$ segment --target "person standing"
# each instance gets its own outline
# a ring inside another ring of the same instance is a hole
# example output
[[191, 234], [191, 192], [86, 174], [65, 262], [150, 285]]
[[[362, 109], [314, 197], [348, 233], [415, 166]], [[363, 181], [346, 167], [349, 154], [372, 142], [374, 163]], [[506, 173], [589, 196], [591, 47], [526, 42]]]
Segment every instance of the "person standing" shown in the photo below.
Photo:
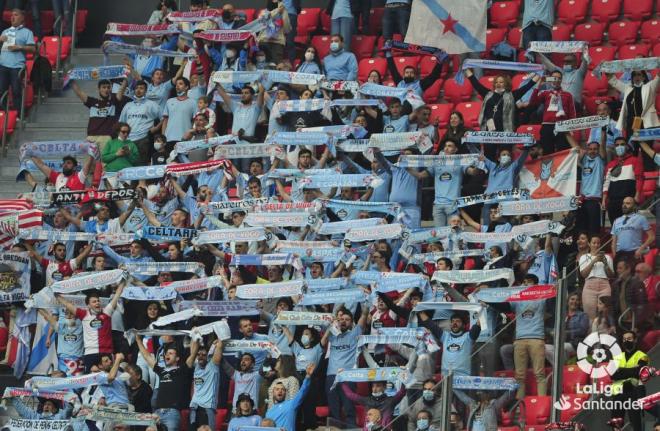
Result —
[[590, 252], [581, 256], [579, 263], [580, 274], [585, 281], [582, 293], [582, 297], [583, 309], [591, 321], [597, 316], [597, 301], [600, 296], [611, 296], [611, 287], [609, 281], [614, 275], [614, 271], [612, 258], [601, 250], [601, 238], [597, 235], [591, 235], [589, 242]]
[[160, 121], [160, 108], [158, 104], [153, 101], [146, 98], [146, 93], [148, 86], [145, 81], [139, 81], [135, 84], [133, 101], [126, 104], [122, 110], [119, 119], [120, 122], [127, 123], [130, 127], [129, 139], [134, 142], [138, 149], [140, 154], [140, 165], [148, 165], [152, 151], [151, 142], [149, 135], [154, 134], [159, 130], [159, 126], [154, 123]]
[[[213, 344], [214, 351], [211, 361], [209, 361], [209, 350], [205, 347], [200, 345], [200, 339], [192, 341], [190, 354], [186, 362], [187, 368], [194, 368], [193, 379], [193, 393], [190, 405], [190, 427], [196, 428], [202, 425], [208, 425], [212, 430], [216, 429], [215, 419], [216, 413], [219, 382], [222, 353], [217, 340]], [[205, 410], [206, 421], [200, 418], [200, 410]]]
[[0, 52], [0, 94], [3, 94], [10, 86], [14, 110], [15, 109], [20, 111], [22, 87], [19, 72], [25, 65], [27, 53], [33, 53], [36, 51], [33, 32], [24, 26], [25, 15], [23, 11], [19, 9], [12, 9], [10, 18], [11, 26], [4, 30], [0, 36], [0, 41], [2, 44]]
[[551, 0], [525, 0], [524, 7], [522, 30], [522, 48], [527, 49], [531, 41], [552, 41], [552, 36], [551, 30], [554, 23], [554, 2]]
[[562, 86], [563, 72], [556, 70], [551, 73], [551, 77], [545, 79], [545, 81], [551, 83], [551, 89], [547, 90], [539, 90], [538, 87], [533, 90], [528, 106], [533, 107], [542, 103], [544, 108], [541, 131], [541, 137], [540, 142], [543, 149], [543, 154], [548, 155], [568, 148], [568, 143], [563, 133], [556, 135], [554, 129], [557, 122], [568, 120], [576, 117], [575, 105], [571, 93], [562, 90]]
[[350, 47], [354, 24], [354, 18], [353, 9], [359, 6], [359, 1], [353, 0], [330, 0], [326, 9], [326, 13], [331, 16], [331, 35], [341, 35], [343, 40], [346, 51], [350, 51]]
[[580, 165], [581, 167], [581, 194], [583, 198], [583, 202], [578, 211], [577, 226], [590, 234], [596, 234], [600, 233], [602, 221], [602, 210], [601, 205], [603, 190], [603, 181], [607, 157], [606, 148], [607, 125], [600, 130], [599, 141], [588, 141], [586, 151], [581, 150], [579, 145], [575, 139], [570, 133], [565, 136], [571, 146], [581, 153]]
[[342, 35], [338, 33], [332, 33], [330, 45], [330, 52], [323, 60], [323, 64], [327, 80], [352, 81], [357, 80], [358, 64], [355, 54], [351, 53], [346, 43], [346, 38]]
[[104, 168], [105, 172], [117, 172], [125, 168], [136, 166], [140, 163], [140, 158], [139, 151], [135, 143], [128, 138], [131, 129], [128, 123], [120, 122], [115, 125], [115, 133], [116, 137], [107, 142], [102, 153], [101, 159], [104, 164]]
[[[392, 40], [395, 33], [398, 33], [405, 37], [407, 32], [411, 10], [411, 0], [386, 0], [383, 16], [383, 36], [384, 40]], [[399, 32], [394, 32], [396, 28]]]
[[624, 83], [612, 74], [608, 74], [608, 82], [611, 87], [619, 91], [623, 96], [623, 102], [619, 116], [617, 126], [619, 130], [624, 131], [627, 138], [630, 138], [635, 131], [644, 128], [651, 128], [660, 126], [655, 105], [656, 96], [660, 85], [660, 75], [656, 74], [655, 78], [649, 81], [646, 71], [632, 71], [631, 76], [630, 83]]
[[162, 115], [163, 119], [162, 126], [163, 134], [166, 136], [168, 147], [165, 151], [169, 153], [177, 142], [182, 140], [184, 133], [192, 127], [192, 120], [197, 108], [197, 104], [195, 100], [189, 97], [187, 93], [190, 87], [190, 83], [187, 78], [180, 77], [175, 80], [176, 97], [167, 100]]
[[[626, 260], [631, 268], [635, 263], [641, 261], [646, 250], [652, 243], [654, 239], [654, 233], [645, 217], [637, 212], [637, 206], [633, 198], [629, 196], [623, 199], [622, 208], [623, 215], [613, 221], [611, 232], [612, 236], [611, 249], [612, 253], [615, 257], [615, 261]], [[645, 240], [644, 237], [645, 232], [647, 236]]]
[[[645, 395], [645, 391], [643, 383], [639, 380], [639, 374], [641, 367], [648, 365], [650, 361], [648, 355], [642, 351], [637, 349], [637, 335], [632, 331], [625, 331], [621, 337], [623, 353], [612, 359], [618, 362], [618, 369], [612, 376], [613, 382], [611, 386], [614, 400], [619, 401], [618, 405], [623, 406], [625, 402], [629, 403], [638, 399]], [[619, 407], [612, 410], [612, 418], [619, 418], [623, 420], [627, 411], [631, 423], [633, 431], [642, 431], [643, 427], [641, 409], [637, 409], [633, 408], [625, 409]]]
[[622, 205], [625, 197], [629, 196], [633, 197], [634, 202], [639, 202], [643, 186], [643, 165], [641, 160], [630, 152], [630, 148], [623, 136], [615, 140], [614, 146], [616, 157], [607, 164], [605, 172], [605, 180], [603, 186], [603, 194], [602, 207], [607, 209], [608, 217], [612, 224], [622, 213]]

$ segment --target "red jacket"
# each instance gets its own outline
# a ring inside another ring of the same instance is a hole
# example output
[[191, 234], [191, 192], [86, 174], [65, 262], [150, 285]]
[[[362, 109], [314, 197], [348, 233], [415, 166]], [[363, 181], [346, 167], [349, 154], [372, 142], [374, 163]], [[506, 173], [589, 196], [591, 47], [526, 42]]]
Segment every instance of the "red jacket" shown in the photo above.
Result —
[[603, 187], [603, 194], [608, 196], [611, 199], [622, 199], [628, 196], [634, 197], [637, 194], [641, 195], [643, 187], [643, 181], [644, 173], [641, 158], [627, 153], [622, 159], [621, 168], [621, 173], [616, 177], [612, 175], [612, 171], [619, 163], [620, 158], [616, 157], [607, 164], [605, 171], [605, 179]]
[[[532, 94], [529, 102], [529, 106], [534, 106], [544, 103], [543, 123], [554, 123], [565, 120], [572, 119], [576, 117], [575, 107], [572, 95], [566, 91], [560, 90], [545, 90], [541, 91], [537, 88], [535, 88]], [[565, 115], [558, 117], [556, 111], [548, 111], [548, 108], [553, 95], [558, 94], [561, 99], [562, 105]]]

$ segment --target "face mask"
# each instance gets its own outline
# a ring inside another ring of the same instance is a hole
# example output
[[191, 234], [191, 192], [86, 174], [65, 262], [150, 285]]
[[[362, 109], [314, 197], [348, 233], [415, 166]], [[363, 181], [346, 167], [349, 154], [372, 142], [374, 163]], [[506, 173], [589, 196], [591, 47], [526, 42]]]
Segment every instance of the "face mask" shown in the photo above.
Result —
[[508, 155], [502, 155], [500, 158], [500, 164], [506, 165], [507, 164], [511, 162], [511, 157]]
[[643, 82], [637, 82], [633, 83], [634, 87], [641, 88], [643, 86]]
[[159, 142], [155, 142], [154, 144], [154, 148], [156, 152], [161, 151], [162, 147], [163, 149], [163, 144]]
[[635, 342], [633, 341], [623, 341], [623, 345], [624, 349], [628, 351], [632, 351], [635, 347]]
[[180, 91], [182, 92], [177, 92], [177, 96], [180, 97], [184, 96], [186, 95], [186, 91]]
[[339, 49], [339, 43], [337, 42], [331, 42], [330, 45], [330, 50], [334, 52], [338, 51]]
[[494, 92], [498, 94], [502, 94], [506, 91], [505, 90], [504, 88], [498, 88], [494, 89]]
[[224, 10], [222, 14], [222, 17], [223, 21], [228, 22], [232, 20], [232, 12], [228, 10]]
[[236, 53], [232, 50], [227, 50], [225, 54], [225, 55], [227, 59], [231, 59], [235, 57]]
[[564, 71], [567, 72], [571, 72], [573, 70], [573, 66], [571, 65], [564, 65], [563, 68]]
[[306, 52], [305, 55], [305, 60], [308, 61], [312, 61], [314, 58], [314, 53], [310, 52]]
[[415, 81], [415, 78], [413, 77], [404, 77], [403, 79], [405, 83], [409, 84]]
[[302, 335], [301, 337], [301, 341], [304, 346], [309, 345], [310, 341], [310, 337], [307, 335]]
[[256, 59], [257, 63], [264, 63], [266, 61], [266, 57], [264, 56], [257, 56]]
[[418, 419], [417, 422], [417, 429], [420, 430], [424, 430], [428, 429], [429, 425], [429, 423], [428, 419], [422, 418], [424, 419]]
[[429, 401], [433, 401], [435, 397], [435, 395], [433, 391], [431, 390], [423, 390], [422, 396], [424, 400]]
[[270, 367], [265, 366], [262, 368], [264, 373], [267, 373], [271, 371], [273, 369]]
[[381, 391], [379, 392], [372, 392], [372, 396], [376, 398], [380, 397], [385, 393]]
[[615, 151], [616, 155], [621, 157], [622, 156], [624, 155], [626, 151], [626, 147], [624, 146], [620, 146], [620, 145], [615, 147]]

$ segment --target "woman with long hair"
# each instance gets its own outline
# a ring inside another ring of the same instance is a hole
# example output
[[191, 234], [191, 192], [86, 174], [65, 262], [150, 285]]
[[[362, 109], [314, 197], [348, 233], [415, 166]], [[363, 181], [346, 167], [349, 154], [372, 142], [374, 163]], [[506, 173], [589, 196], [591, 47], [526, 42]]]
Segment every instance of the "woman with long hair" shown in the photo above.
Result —
[[315, 47], [310, 45], [306, 49], [302, 61], [299, 65], [296, 71], [301, 73], [322, 74], [322, 68], [318, 54]]
[[597, 235], [591, 235], [589, 243], [590, 252], [581, 257], [579, 263], [580, 274], [585, 280], [582, 296], [583, 309], [590, 319], [596, 318], [597, 310], [597, 301], [600, 296], [611, 296], [611, 287], [608, 279], [614, 276], [613, 263], [610, 256], [601, 251], [601, 238]]
[[598, 299], [596, 316], [592, 319], [591, 332], [597, 332], [600, 334], [604, 334], [615, 335], [616, 331], [616, 323], [615, 319], [612, 315], [612, 301], [610, 296], [600, 296]]
[[[442, 149], [446, 141], [451, 141], [458, 144], [459, 149], [458, 154], [465, 154], [471, 152], [467, 146], [461, 144], [462, 139], [466, 132], [470, 131], [471, 129], [465, 126], [463, 113], [457, 111], [452, 111], [450, 114], [448, 126], [447, 130], [440, 140], [440, 144], [438, 148]], [[475, 153], [479, 150], [475, 148]]]

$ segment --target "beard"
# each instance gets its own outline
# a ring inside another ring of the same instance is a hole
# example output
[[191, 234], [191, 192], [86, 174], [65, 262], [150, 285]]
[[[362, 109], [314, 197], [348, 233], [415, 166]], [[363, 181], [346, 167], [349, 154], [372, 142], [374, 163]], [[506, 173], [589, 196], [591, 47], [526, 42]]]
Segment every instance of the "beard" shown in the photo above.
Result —
[[64, 174], [62, 175], [68, 176], [72, 175], [74, 171], [74, 169], [63, 169], [62, 173]]

